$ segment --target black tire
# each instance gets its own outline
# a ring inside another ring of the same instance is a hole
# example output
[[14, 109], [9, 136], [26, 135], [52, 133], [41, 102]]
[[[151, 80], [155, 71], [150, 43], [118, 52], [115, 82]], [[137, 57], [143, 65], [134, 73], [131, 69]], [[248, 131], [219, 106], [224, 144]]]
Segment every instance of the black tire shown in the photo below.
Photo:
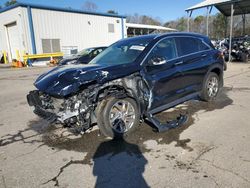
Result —
[[[139, 109], [136, 102], [133, 99], [129, 98], [118, 99], [114, 97], [109, 97], [101, 102], [98, 106], [96, 111], [97, 121], [98, 126], [102, 134], [103, 134], [108, 137], [113, 138], [121, 138], [128, 135], [132, 132], [138, 127], [140, 120], [140, 116]], [[124, 103], [128, 103], [132, 106], [129, 106], [131, 110], [134, 109], [131, 113], [134, 119], [129, 122], [129, 127], [124, 126], [126, 125], [122, 119], [123, 118], [113, 118], [115, 119], [113, 123], [112, 124], [110, 119], [111, 117], [111, 110], [113, 110], [115, 105], [117, 105], [122, 102], [120, 101], [124, 101]], [[114, 125], [118, 125], [117, 127]], [[127, 129], [125, 130], [122, 129]]]
[[[203, 81], [202, 91], [200, 97], [203, 100], [208, 102], [213, 100], [217, 97], [220, 87], [220, 81], [219, 77], [216, 73], [212, 72], [210, 72], [206, 77], [204, 83]], [[209, 86], [211, 82], [211, 80], [212, 80], [216, 79], [217, 81], [217, 86], [214, 87], [218, 87], [217, 88], [216, 92], [215, 89], [214, 89], [212, 94], [208, 93], [210, 92], [209, 90]]]

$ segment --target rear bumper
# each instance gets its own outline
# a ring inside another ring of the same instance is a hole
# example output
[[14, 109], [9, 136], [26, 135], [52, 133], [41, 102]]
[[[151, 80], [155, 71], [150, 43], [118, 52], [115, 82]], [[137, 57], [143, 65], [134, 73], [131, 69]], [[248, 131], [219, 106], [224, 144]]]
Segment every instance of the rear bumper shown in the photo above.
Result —
[[30, 92], [27, 96], [27, 101], [29, 105], [30, 106], [34, 106], [34, 108], [33, 112], [40, 117], [49, 121], [52, 122], [57, 120], [57, 115], [54, 113], [48, 111], [42, 107], [42, 102], [39, 97], [39, 91], [35, 90], [34, 91], [30, 91]]

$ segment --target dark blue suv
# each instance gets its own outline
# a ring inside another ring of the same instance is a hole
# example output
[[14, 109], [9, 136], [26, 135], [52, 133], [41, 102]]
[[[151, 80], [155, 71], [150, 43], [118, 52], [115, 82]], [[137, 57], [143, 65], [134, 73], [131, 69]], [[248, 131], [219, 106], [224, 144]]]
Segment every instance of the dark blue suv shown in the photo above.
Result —
[[[52, 121], [56, 121], [81, 131], [85, 131], [97, 123], [102, 133], [109, 137], [119, 137], [131, 132], [138, 126], [141, 119], [148, 119], [161, 131], [175, 126], [160, 123], [154, 115], [155, 114], [191, 99], [198, 98], [206, 101], [210, 101], [214, 99], [223, 85], [223, 77], [224, 61], [220, 52], [213, 47], [208, 37], [202, 35], [190, 33], [171, 33], [162, 35], [149, 35], [125, 39], [117, 42], [112, 45], [95, 58], [87, 65], [60, 66], [39, 77], [34, 84], [38, 90], [32, 91], [27, 96], [28, 102], [30, 106], [34, 106], [34, 112], [39, 115]], [[178, 120], [176, 124], [180, 124], [181, 119]]]

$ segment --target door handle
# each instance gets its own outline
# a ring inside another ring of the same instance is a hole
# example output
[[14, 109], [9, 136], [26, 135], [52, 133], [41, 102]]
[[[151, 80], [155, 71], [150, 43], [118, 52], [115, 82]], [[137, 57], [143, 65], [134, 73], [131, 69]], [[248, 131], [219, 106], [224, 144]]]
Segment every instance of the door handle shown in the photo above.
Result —
[[183, 61], [180, 61], [173, 64], [178, 65], [184, 64], [183, 63]]
[[207, 56], [207, 54], [203, 54], [200, 56], [205, 57]]

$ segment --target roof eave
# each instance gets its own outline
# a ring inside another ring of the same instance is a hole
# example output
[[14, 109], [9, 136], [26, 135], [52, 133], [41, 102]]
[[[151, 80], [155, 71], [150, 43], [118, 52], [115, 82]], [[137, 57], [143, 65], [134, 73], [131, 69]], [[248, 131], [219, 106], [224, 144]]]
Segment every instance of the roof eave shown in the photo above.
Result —
[[[185, 10], [187, 12], [195, 10], [202, 8], [208, 7], [209, 6], [213, 6], [227, 4], [230, 2], [230, 0], [226, 0], [228, 1], [217, 3], [211, 4], [201, 5], [203, 6], [198, 6], [200, 3], [189, 8]], [[231, 0], [231, 4], [232, 3], [234, 3], [240, 0]]]
[[122, 15], [111, 14], [107, 13], [101, 13], [85, 11], [75, 9], [63, 8], [54, 7], [42, 5], [31, 4], [21, 3], [16, 3], [16, 4], [8, 6], [9, 7], [5, 7], [1, 9], [0, 8], [0, 13], [5, 12], [9, 10], [13, 9], [17, 7], [28, 7], [40, 9], [50, 10], [66, 12], [76, 13], [85, 14], [100, 16], [112, 17], [121, 18], [126, 18], [126, 16]]

